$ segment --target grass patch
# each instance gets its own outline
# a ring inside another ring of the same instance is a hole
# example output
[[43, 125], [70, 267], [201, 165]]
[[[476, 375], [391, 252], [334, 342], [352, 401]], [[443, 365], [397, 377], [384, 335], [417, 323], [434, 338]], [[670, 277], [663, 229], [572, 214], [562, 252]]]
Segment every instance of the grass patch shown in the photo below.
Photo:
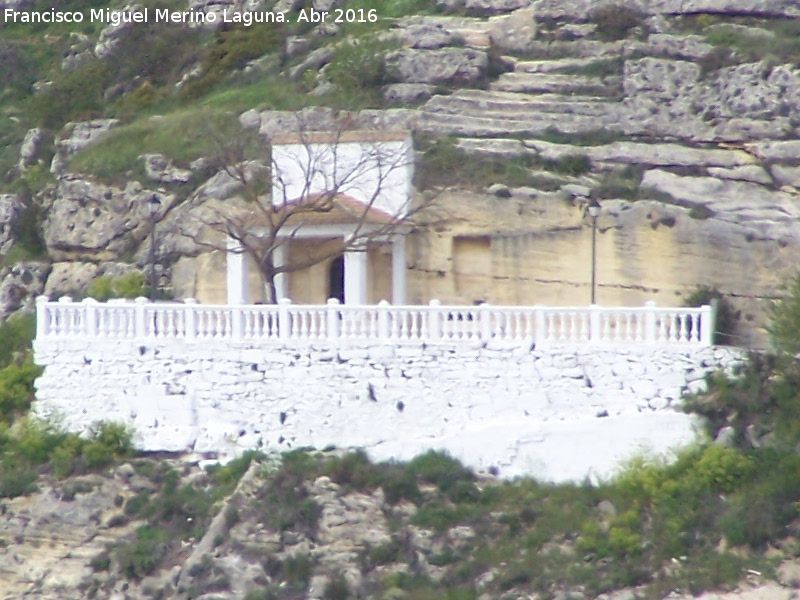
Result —
[[227, 83], [220, 86], [196, 103], [197, 105], [214, 111], [239, 112], [250, 109], [263, 110], [295, 110], [321, 103], [320, 99], [307, 94], [298, 82], [288, 79], [266, 76], [251, 82]]
[[570, 66], [559, 70], [560, 73], [601, 78], [614, 75], [623, 75], [624, 60], [621, 56], [616, 58], [600, 59], [588, 62], [579, 66]]
[[597, 146], [609, 144], [622, 139], [622, 136], [617, 132], [605, 129], [599, 129], [574, 133], [565, 133], [554, 127], [549, 127], [537, 138], [551, 143], [562, 144], [566, 144], [578, 146]]
[[[718, 47], [729, 49], [735, 52], [731, 60], [740, 63], [752, 62], [764, 60], [771, 64], [800, 63], [800, 22], [796, 19], [754, 20], [745, 19], [731, 23], [717, 24], [702, 31], [708, 43]], [[741, 27], [734, 27], [737, 23], [754, 29], [749, 31]], [[764, 29], [762, 34], [757, 28]]]
[[598, 199], [615, 199], [636, 200], [640, 198], [641, 186], [641, 182], [643, 174], [643, 170], [633, 165], [629, 165], [621, 170], [610, 171], [605, 173], [595, 188], [595, 194]]
[[164, 116], [143, 118], [130, 124], [114, 128], [97, 141], [75, 154], [69, 162], [69, 169], [76, 172], [90, 174], [105, 180], [115, 181], [122, 179], [143, 177], [143, 162], [138, 156], [147, 153], [161, 153], [181, 166], [187, 166], [193, 160], [218, 154], [222, 147], [218, 138], [219, 132], [238, 127], [235, 116], [219, 110], [193, 108], [189, 110], [178, 111]]

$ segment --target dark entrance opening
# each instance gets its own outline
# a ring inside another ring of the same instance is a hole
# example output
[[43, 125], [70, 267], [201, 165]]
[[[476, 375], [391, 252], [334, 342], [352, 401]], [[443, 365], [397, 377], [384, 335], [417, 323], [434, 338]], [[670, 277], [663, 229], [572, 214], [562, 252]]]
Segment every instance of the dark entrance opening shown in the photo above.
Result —
[[345, 298], [344, 295], [344, 256], [340, 256], [333, 259], [329, 265], [328, 274], [328, 298], [336, 298], [340, 303], [344, 303]]

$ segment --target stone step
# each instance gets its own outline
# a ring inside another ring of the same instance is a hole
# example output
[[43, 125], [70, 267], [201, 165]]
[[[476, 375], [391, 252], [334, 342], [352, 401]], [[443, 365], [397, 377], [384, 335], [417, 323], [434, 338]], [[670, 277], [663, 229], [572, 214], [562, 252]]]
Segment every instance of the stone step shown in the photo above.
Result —
[[611, 102], [608, 98], [585, 96], [572, 96], [557, 94], [544, 94], [538, 95], [508, 92], [477, 90], [462, 90], [448, 96], [435, 96], [423, 107], [422, 112], [469, 114], [485, 115], [489, 113], [494, 113], [512, 118], [517, 114], [521, 117], [528, 116], [533, 112], [573, 114], [592, 116], [602, 116], [608, 113]]
[[[579, 146], [567, 144], [559, 144], [538, 140], [525, 140], [502, 138], [486, 140], [475, 138], [459, 138], [455, 145], [466, 152], [503, 157], [509, 157], [535, 154], [547, 160], [561, 160], [569, 156], [586, 155], [595, 164], [608, 166], [630, 164], [657, 167], [698, 167], [722, 169], [752, 168], [749, 173], [740, 172], [739, 177], [727, 176], [722, 179], [737, 179], [743, 181], [752, 181], [758, 175], [765, 176], [766, 172], [756, 164], [757, 159], [743, 150], [718, 148], [695, 148], [673, 143], [652, 144], [624, 141], [592, 146]], [[772, 182], [762, 180], [761, 183], [768, 184]]]
[[[563, 59], [543, 60], [519, 60], [514, 62], [514, 71], [518, 73], [557, 73], [565, 70], [580, 69], [586, 67], [588, 61], [583, 58], [561, 58]], [[511, 60], [514, 60], [512, 56]]]
[[417, 130], [430, 135], [451, 135], [467, 137], [484, 137], [488, 138], [509, 137], [537, 137], [554, 128], [566, 134], [578, 134], [596, 130], [601, 127], [617, 130], [613, 123], [601, 121], [596, 117], [592, 116], [561, 114], [538, 114], [534, 112], [518, 118], [469, 115], [433, 112], [427, 113], [423, 112], [417, 123]]
[[603, 79], [578, 75], [551, 73], [510, 72], [502, 74], [498, 80], [489, 85], [491, 90], [535, 94], [560, 94], [609, 96], [622, 94], [622, 78], [610, 76]]

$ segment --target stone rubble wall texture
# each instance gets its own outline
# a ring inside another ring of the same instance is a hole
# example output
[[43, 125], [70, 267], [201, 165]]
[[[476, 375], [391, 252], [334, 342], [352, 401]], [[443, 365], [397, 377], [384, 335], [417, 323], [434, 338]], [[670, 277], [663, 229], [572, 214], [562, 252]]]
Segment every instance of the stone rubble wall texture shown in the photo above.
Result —
[[698, 422], [676, 410], [683, 392], [701, 390], [706, 373], [718, 367], [729, 369], [742, 359], [737, 351], [722, 348], [686, 349], [599, 347], [423, 346], [277, 347], [207, 343], [173, 344], [132, 341], [36, 340], [36, 361], [46, 369], [36, 383], [35, 413], [54, 418], [73, 431], [85, 430], [100, 420], [124, 421], [136, 428], [139, 447], [147, 451], [191, 451], [229, 456], [250, 448], [278, 451], [301, 447], [361, 447], [375, 460], [405, 460], [429, 449], [443, 449], [480, 472], [497, 472], [502, 478], [528, 474], [552, 482], [609, 477], [623, 460], [642, 453], [661, 453], [697, 439]]

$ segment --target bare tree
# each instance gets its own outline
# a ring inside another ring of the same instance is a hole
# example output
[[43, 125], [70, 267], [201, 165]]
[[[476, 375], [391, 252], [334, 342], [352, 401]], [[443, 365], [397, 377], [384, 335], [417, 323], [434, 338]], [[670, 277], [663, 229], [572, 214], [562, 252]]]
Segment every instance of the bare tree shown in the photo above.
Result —
[[[221, 152], [214, 166], [236, 186], [235, 196], [201, 219], [204, 225], [227, 239], [211, 241], [193, 238], [195, 242], [215, 249], [245, 253], [257, 267], [264, 285], [266, 301], [276, 302], [276, 275], [305, 269], [338, 256], [351, 248], [410, 231], [420, 212], [431, 205], [437, 194], [427, 193], [424, 199], [412, 198], [413, 150], [408, 131], [384, 130], [359, 131], [340, 126], [333, 130], [313, 131], [306, 129], [298, 117], [296, 130], [290, 134], [258, 139], [254, 154], [252, 141], [243, 135], [220, 140]], [[283, 251], [294, 240], [305, 236], [310, 228], [322, 224], [341, 225], [338, 244], [315, 245], [300, 258]], [[265, 160], [255, 159], [260, 152]]]

